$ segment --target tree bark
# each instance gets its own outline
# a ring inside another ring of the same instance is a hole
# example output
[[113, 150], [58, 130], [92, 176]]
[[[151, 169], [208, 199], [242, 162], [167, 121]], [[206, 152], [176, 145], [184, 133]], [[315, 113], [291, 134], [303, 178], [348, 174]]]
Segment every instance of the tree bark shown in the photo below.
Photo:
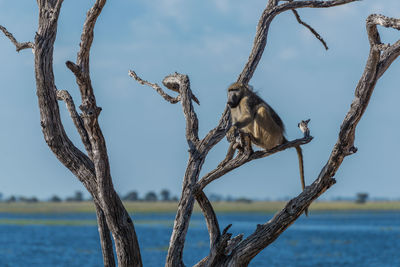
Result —
[[[89, 68], [89, 52], [93, 37], [93, 29], [97, 18], [106, 1], [97, 1], [89, 12], [82, 35], [80, 56], [74, 72], [81, 90], [82, 98], [83, 124], [89, 138], [90, 146], [86, 145], [90, 158], [75, 147], [67, 136], [61, 122], [57, 100], [57, 91], [54, 83], [53, 64], [53, 49], [57, 31], [57, 23], [62, 1], [43, 0], [38, 1], [39, 9], [39, 27], [35, 39], [35, 73], [42, 129], [47, 144], [61, 162], [82, 182], [93, 197], [98, 210], [99, 226], [103, 252], [108, 252], [104, 255], [105, 263], [113, 266], [109, 249], [112, 245], [108, 236], [108, 229], [111, 230], [115, 243], [118, 266], [142, 266], [139, 246], [132, 221], [115, 191], [112, 184], [105, 141], [97, 120], [100, 110], [96, 105], [95, 99], [90, 81]], [[107, 228], [104, 223], [103, 215], [107, 223]]]
[[95, 203], [96, 213], [98, 225], [98, 229], [103, 258], [103, 263], [105, 267], [115, 267], [115, 261], [111, 237], [110, 235], [110, 231], [107, 225], [105, 216], [101, 208], [98, 204]]

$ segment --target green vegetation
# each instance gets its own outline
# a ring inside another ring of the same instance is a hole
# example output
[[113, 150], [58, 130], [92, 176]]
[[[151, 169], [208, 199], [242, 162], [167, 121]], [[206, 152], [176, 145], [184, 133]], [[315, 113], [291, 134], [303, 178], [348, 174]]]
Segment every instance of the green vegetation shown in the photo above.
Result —
[[[85, 202], [42, 202], [30, 203], [18, 202], [8, 203], [0, 202], [0, 213], [34, 214], [69, 213], [94, 213], [94, 207], [92, 202], [87, 201]], [[364, 204], [358, 204], [354, 202], [316, 202], [311, 205], [310, 210], [311, 212], [342, 211], [372, 211], [395, 210], [400, 210], [400, 201], [394, 202], [368, 202]], [[213, 205], [217, 213], [231, 213], [250, 212], [273, 213], [284, 207], [285, 202], [254, 202], [250, 203], [242, 202], [215, 202]], [[64, 226], [92, 226], [96, 225], [96, 220], [86, 219], [51, 219], [5, 218], [0, 218], [0, 225], [18, 225], [22, 226], [27, 225]], [[125, 202], [124, 204], [129, 212], [136, 213], [176, 213], [177, 202]], [[173, 227], [173, 220], [135, 220], [136, 225], [144, 224], [148, 225], [155, 224], [161, 224]], [[195, 206], [195, 212], [200, 212], [199, 206]]]
[[[48, 202], [26, 203], [15, 202], [11, 203], [0, 202], [0, 213], [18, 213], [22, 214], [27, 213], [89, 213], [94, 212], [94, 207], [92, 202], [87, 201], [83, 202]], [[364, 204], [359, 204], [352, 202], [330, 202], [320, 201], [312, 204], [309, 211], [337, 211], [370, 210], [376, 211], [383, 210], [400, 210], [400, 201], [374, 202], [368, 202]], [[258, 202], [247, 203], [239, 202], [218, 202], [212, 203], [216, 212], [223, 212], [227, 213], [240, 212], [275, 212], [284, 207], [285, 202]], [[175, 213], [177, 206], [177, 202], [124, 202], [125, 206], [129, 212], [138, 213], [154, 213], [158, 212]], [[195, 212], [200, 212], [199, 206], [195, 206]]]

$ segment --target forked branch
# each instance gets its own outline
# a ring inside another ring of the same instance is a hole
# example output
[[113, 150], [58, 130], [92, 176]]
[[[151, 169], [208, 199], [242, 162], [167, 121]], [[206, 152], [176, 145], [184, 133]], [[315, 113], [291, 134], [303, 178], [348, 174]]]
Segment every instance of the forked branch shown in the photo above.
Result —
[[128, 74], [138, 82], [143, 85], [149, 86], [156, 90], [164, 99], [172, 104], [174, 104], [181, 101], [184, 115], [186, 120], [186, 137], [188, 141], [190, 148], [196, 150], [198, 149], [199, 140], [198, 135], [198, 119], [191, 100], [193, 100], [197, 103], [199, 103], [197, 99], [192, 92], [190, 88], [190, 82], [188, 76], [182, 74], [176, 73], [166, 76], [163, 80], [163, 85], [167, 88], [180, 94], [176, 98], [172, 97], [166, 93], [158, 84], [149, 82], [141, 78], [131, 69]]

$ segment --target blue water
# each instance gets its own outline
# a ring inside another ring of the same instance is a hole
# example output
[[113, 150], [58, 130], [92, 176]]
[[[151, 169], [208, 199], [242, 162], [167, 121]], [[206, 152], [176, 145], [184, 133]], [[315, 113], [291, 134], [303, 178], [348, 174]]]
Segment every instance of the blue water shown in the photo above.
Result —
[[[297, 221], [272, 244], [254, 258], [250, 266], [377, 266], [400, 266], [400, 212], [336, 212], [334, 213], [313, 213], [307, 218], [303, 216]], [[14, 225], [0, 224], [0, 266], [43, 266], [102, 266], [102, 261], [98, 237], [97, 227], [93, 225], [82, 226], [46, 225]], [[141, 248], [144, 266], [163, 266], [173, 223], [174, 214], [137, 214], [133, 217]], [[207, 255], [209, 243], [207, 231], [202, 214], [195, 214], [192, 218], [184, 253], [184, 261], [187, 266], [191, 266]], [[222, 228], [230, 223], [234, 223], [230, 232], [235, 235], [241, 233], [248, 235], [255, 230], [256, 225], [268, 220], [273, 214], [253, 214], [239, 213], [237, 214], [219, 214], [219, 221]], [[45, 215], [35, 214], [31, 215], [5, 214], [0, 214], [0, 220], [8, 219], [95, 220], [95, 214], [63, 214]]]

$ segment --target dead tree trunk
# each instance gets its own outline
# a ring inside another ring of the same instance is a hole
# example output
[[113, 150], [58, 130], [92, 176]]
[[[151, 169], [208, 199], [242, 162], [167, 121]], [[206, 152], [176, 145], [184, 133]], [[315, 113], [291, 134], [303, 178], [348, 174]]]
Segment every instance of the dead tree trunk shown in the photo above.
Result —
[[[10, 40], [16, 45], [17, 51], [27, 48], [32, 48], [35, 55], [35, 75], [40, 114], [41, 125], [45, 141], [56, 156], [84, 185], [93, 197], [95, 204], [104, 262], [104, 266], [115, 266], [115, 262], [110, 235], [110, 231], [115, 242], [117, 260], [119, 266], [142, 266], [139, 246], [132, 221], [115, 191], [112, 183], [106, 145], [98, 121], [101, 108], [97, 107], [89, 72], [89, 55], [93, 37], [95, 22], [106, 2], [105, 0], [97, 0], [87, 14], [81, 38], [80, 49], [76, 63], [67, 62], [67, 66], [75, 74], [82, 98], [82, 103], [80, 107], [82, 114], [77, 113], [72, 98], [66, 90], [57, 90], [54, 80], [53, 65], [53, 52], [57, 29], [57, 23], [63, 0], [38, 0], [39, 12], [39, 26], [35, 38], [35, 42], [18, 43], [12, 35], [3, 27], [0, 28]], [[86, 150], [87, 156], [75, 146], [68, 137], [64, 129], [59, 112], [58, 99], [66, 102], [69, 111]]]

